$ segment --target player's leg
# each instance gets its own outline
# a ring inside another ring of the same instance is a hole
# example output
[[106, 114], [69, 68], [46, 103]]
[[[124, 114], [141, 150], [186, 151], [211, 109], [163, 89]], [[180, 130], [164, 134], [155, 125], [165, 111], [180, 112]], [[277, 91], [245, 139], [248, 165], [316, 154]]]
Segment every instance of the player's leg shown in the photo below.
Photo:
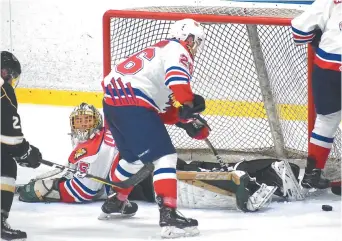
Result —
[[322, 69], [317, 66], [314, 66], [312, 81], [312, 85], [314, 102], [317, 114], [315, 124], [311, 136], [309, 146], [307, 165], [302, 182], [302, 186], [306, 188], [316, 188], [323, 189], [329, 187], [329, 181], [322, 176], [322, 171], [328, 158], [338, 126], [341, 120], [341, 72], [334, 71], [326, 69]]
[[290, 163], [287, 161], [283, 161], [276, 159], [256, 159], [258, 160], [244, 161], [236, 164], [235, 167], [236, 170], [241, 170], [245, 171], [252, 177], [256, 178], [257, 182], [262, 183], [271, 186], [277, 186], [278, 188], [275, 194], [279, 196], [287, 198], [289, 200], [300, 200], [304, 199], [304, 196], [299, 185], [299, 180], [298, 178], [300, 169], [297, 165]]
[[11, 208], [14, 196], [15, 187], [15, 183], [17, 175], [17, 165], [13, 158], [6, 153], [1, 151], [1, 237], [5, 240], [24, 239], [28, 238], [27, 237], [26, 233], [19, 230], [15, 230], [11, 228], [7, 222], [7, 219], [9, 215]]
[[[176, 212], [177, 196], [177, 184], [176, 173], [177, 155], [174, 147], [166, 129], [158, 114], [154, 111], [141, 107], [120, 108], [106, 106], [113, 110], [111, 111], [114, 115], [105, 118], [111, 118], [114, 131], [113, 136], [117, 142], [116, 136], [123, 132], [122, 140], [118, 146], [120, 153], [123, 158], [116, 169], [116, 173], [119, 180], [122, 180], [135, 173], [142, 167], [143, 163], [153, 162], [155, 166], [153, 182], [160, 210], [160, 225], [163, 231], [162, 236], [169, 237], [189, 235], [194, 235], [198, 233], [197, 226], [198, 224], [196, 220], [184, 218]], [[120, 198], [127, 198], [130, 190], [120, 190]], [[104, 111], [107, 110], [105, 105]], [[164, 231], [168, 228], [168, 232]], [[176, 229], [179, 231], [177, 234]]]
[[[144, 117], [138, 118], [149, 120], [144, 126], [143, 136], [141, 137], [149, 135], [149, 139], [142, 138], [139, 142], [145, 141], [147, 145], [145, 149], [150, 151], [144, 153], [144, 155], [140, 155], [140, 160], [145, 163], [152, 160], [155, 166], [153, 177], [154, 190], [156, 194], [156, 201], [159, 207], [160, 215], [159, 225], [162, 227], [161, 236], [165, 238], [172, 238], [184, 236], [193, 236], [199, 234], [197, 227], [198, 225], [198, 221], [190, 218], [186, 218], [177, 211], [177, 177], [176, 173], [177, 157], [176, 151], [174, 147], [167, 131], [159, 116], [154, 112], [149, 111], [143, 114]], [[135, 150], [135, 153], [142, 153], [143, 150]], [[138, 143], [131, 143], [135, 146], [138, 146]]]
[[[256, 180], [249, 175], [244, 169], [254, 172], [256, 167], [263, 169], [267, 166], [271, 166], [273, 160], [264, 160], [268, 163], [257, 162], [263, 165], [248, 165], [255, 161], [240, 162], [242, 168], [238, 170], [234, 170], [235, 163], [229, 163], [229, 171], [223, 172], [217, 172], [217, 170], [210, 180], [206, 180], [204, 184], [201, 180], [195, 180], [192, 182], [188, 182], [188, 180], [182, 180], [185, 182], [180, 182], [178, 186], [180, 200], [179, 203], [186, 207], [215, 207], [237, 208], [245, 212], [255, 211], [267, 207], [271, 201], [273, 195], [277, 188], [277, 187], [273, 182], [267, 185], [259, 180]], [[178, 160], [177, 168], [182, 168], [181, 172], [177, 173], [180, 180], [187, 175], [191, 175], [195, 171], [210, 174], [208, 171], [216, 170], [220, 168], [219, 163], [193, 161], [187, 165], [184, 161]], [[226, 176], [226, 180], [222, 180], [219, 175], [222, 175]], [[234, 200], [234, 205], [232, 205], [232, 200]], [[215, 180], [215, 175], [218, 175]]]
[[[115, 181], [124, 181], [139, 171], [143, 167], [143, 163], [129, 150], [126, 139], [130, 132], [123, 134], [124, 132], [118, 129], [118, 126], [124, 130], [127, 123], [123, 120], [126, 118], [128, 119], [132, 118], [131, 113], [120, 114], [120, 110], [116, 110], [117, 107], [111, 107], [104, 104], [104, 114], [108, 127], [110, 130], [114, 139], [120, 155], [120, 159], [118, 163], [114, 165], [110, 171], [109, 176], [110, 180]], [[113, 188], [115, 191], [115, 193], [108, 196], [107, 200], [104, 203], [101, 208], [102, 212], [99, 217], [100, 220], [104, 220], [119, 216], [134, 216], [138, 209], [138, 205], [136, 203], [128, 201], [128, 197], [131, 192], [133, 188], [119, 189], [121, 188]], [[121, 107], [118, 109], [125, 108], [127, 107]]]

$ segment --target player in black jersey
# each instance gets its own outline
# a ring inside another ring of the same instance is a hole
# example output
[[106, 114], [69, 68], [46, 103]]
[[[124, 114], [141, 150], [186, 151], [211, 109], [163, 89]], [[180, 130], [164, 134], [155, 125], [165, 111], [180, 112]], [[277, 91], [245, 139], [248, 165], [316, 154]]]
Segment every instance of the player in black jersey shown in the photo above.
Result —
[[12, 53], [5, 51], [1, 51], [1, 77], [0, 81], [1, 89], [1, 236], [2, 240], [26, 240], [27, 236], [25, 232], [18, 230], [11, 229], [7, 222], [7, 220], [12, 204], [14, 195], [17, 172], [17, 163], [22, 166], [36, 168], [40, 165], [40, 161], [42, 156], [38, 148], [35, 147], [25, 140], [21, 127], [21, 121], [17, 109], [18, 104], [14, 89], [15, 86], [21, 74], [21, 65], [17, 58]]

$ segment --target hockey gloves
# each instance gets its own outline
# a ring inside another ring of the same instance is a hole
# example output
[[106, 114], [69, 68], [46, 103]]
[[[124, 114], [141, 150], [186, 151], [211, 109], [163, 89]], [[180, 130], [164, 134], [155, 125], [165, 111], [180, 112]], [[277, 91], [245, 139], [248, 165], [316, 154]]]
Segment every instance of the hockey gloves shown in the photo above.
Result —
[[179, 119], [180, 121], [175, 125], [180, 128], [184, 129], [191, 138], [199, 140], [202, 140], [208, 137], [209, 133], [210, 129], [211, 130], [207, 123], [199, 114], [205, 110], [205, 100], [202, 96], [195, 94], [194, 93], [193, 106], [193, 107], [187, 106], [189, 105], [184, 105], [179, 108]]
[[199, 95], [195, 94], [194, 93], [193, 106], [194, 107], [187, 106], [189, 105], [184, 105], [179, 108], [179, 118], [181, 122], [189, 122], [186, 120], [195, 119], [197, 115], [205, 110], [205, 101], [203, 97]]
[[32, 145], [31, 145], [24, 139], [23, 143], [21, 143], [21, 148], [19, 148], [23, 150], [23, 153], [20, 155], [14, 157], [15, 161], [21, 166], [25, 167], [36, 168], [40, 166], [40, 161], [42, 160], [42, 156], [39, 150], [39, 149]]
[[185, 130], [188, 135], [192, 138], [198, 140], [202, 140], [208, 137], [210, 129], [207, 126], [199, 124], [196, 122], [195, 121], [188, 123], [184, 123], [180, 122], [176, 123], [176, 126], [181, 128]]

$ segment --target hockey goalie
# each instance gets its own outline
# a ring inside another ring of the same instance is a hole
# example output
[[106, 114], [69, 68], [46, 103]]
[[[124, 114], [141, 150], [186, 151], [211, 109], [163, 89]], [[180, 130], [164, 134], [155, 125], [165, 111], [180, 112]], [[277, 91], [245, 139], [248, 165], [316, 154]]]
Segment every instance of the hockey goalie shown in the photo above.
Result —
[[[226, 208], [230, 209], [237, 208], [245, 212], [258, 210], [268, 205], [274, 194], [289, 200], [298, 200], [303, 199], [298, 183], [299, 167], [288, 162], [275, 159], [264, 159], [238, 162], [230, 165], [223, 171], [218, 163], [200, 162], [193, 161], [188, 163], [178, 158], [177, 166], [178, 190], [178, 205], [191, 208]], [[68, 166], [78, 170], [76, 174], [54, 170], [37, 177], [19, 189], [19, 200], [26, 202], [50, 202], [83, 203], [105, 199], [114, 192], [111, 187], [84, 177], [86, 173], [112, 180], [113, 173], [120, 158], [119, 154], [112, 136], [103, 124], [102, 115], [95, 107], [86, 103], [82, 103], [70, 113], [71, 140], [74, 148], [68, 160]], [[155, 201], [152, 176], [136, 186], [128, 198], [131, 200], [141, 200], [151, 202]], [[186, 128], [188, 135], [194, 136], [200, 129], [199, 125]]]

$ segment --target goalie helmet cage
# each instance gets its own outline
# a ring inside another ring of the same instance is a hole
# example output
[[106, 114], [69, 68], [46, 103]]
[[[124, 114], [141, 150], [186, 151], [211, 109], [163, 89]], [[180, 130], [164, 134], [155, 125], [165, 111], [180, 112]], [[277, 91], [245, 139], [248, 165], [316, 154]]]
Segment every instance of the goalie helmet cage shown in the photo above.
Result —
[[[206, 97], [207, 108], [204, 115], [212, 129], [209, 138], [225, 161], [236, 161], [260, 157], [274, 157], [286, 159], [299, 159], [303, 165], [306, 158], [308, 146], [308, 134], [313, 128], [315, 115], [310, 86], [313, 52], [307, 45], [297, 46], [293, 43], [290, 25], [291, 19], [301, 13], [301, 11], [290, 9], [221, 7], [178, 6], [173, 7], [149, 7], [126, 10], [108, 10], [103, 17], [103, 45], [104, 77], [108, 74], [115, 63], [167, 37], [170, 25], [176, 20], [191, 18], [203, 24], [206, 34], [204, 46], [196, 56], [192, 84], [193, 91]], [[203, 141], [192, 140], [179, 128], [171, 126], [167, 128], [180, 156], [187, 160], [212, 160], [216, 159]], [[327, 166], [332, 168], [334, 179], [339, 178], [340, 173], [336, 174], [340, 161], [341, 142], [339, 129]]]

